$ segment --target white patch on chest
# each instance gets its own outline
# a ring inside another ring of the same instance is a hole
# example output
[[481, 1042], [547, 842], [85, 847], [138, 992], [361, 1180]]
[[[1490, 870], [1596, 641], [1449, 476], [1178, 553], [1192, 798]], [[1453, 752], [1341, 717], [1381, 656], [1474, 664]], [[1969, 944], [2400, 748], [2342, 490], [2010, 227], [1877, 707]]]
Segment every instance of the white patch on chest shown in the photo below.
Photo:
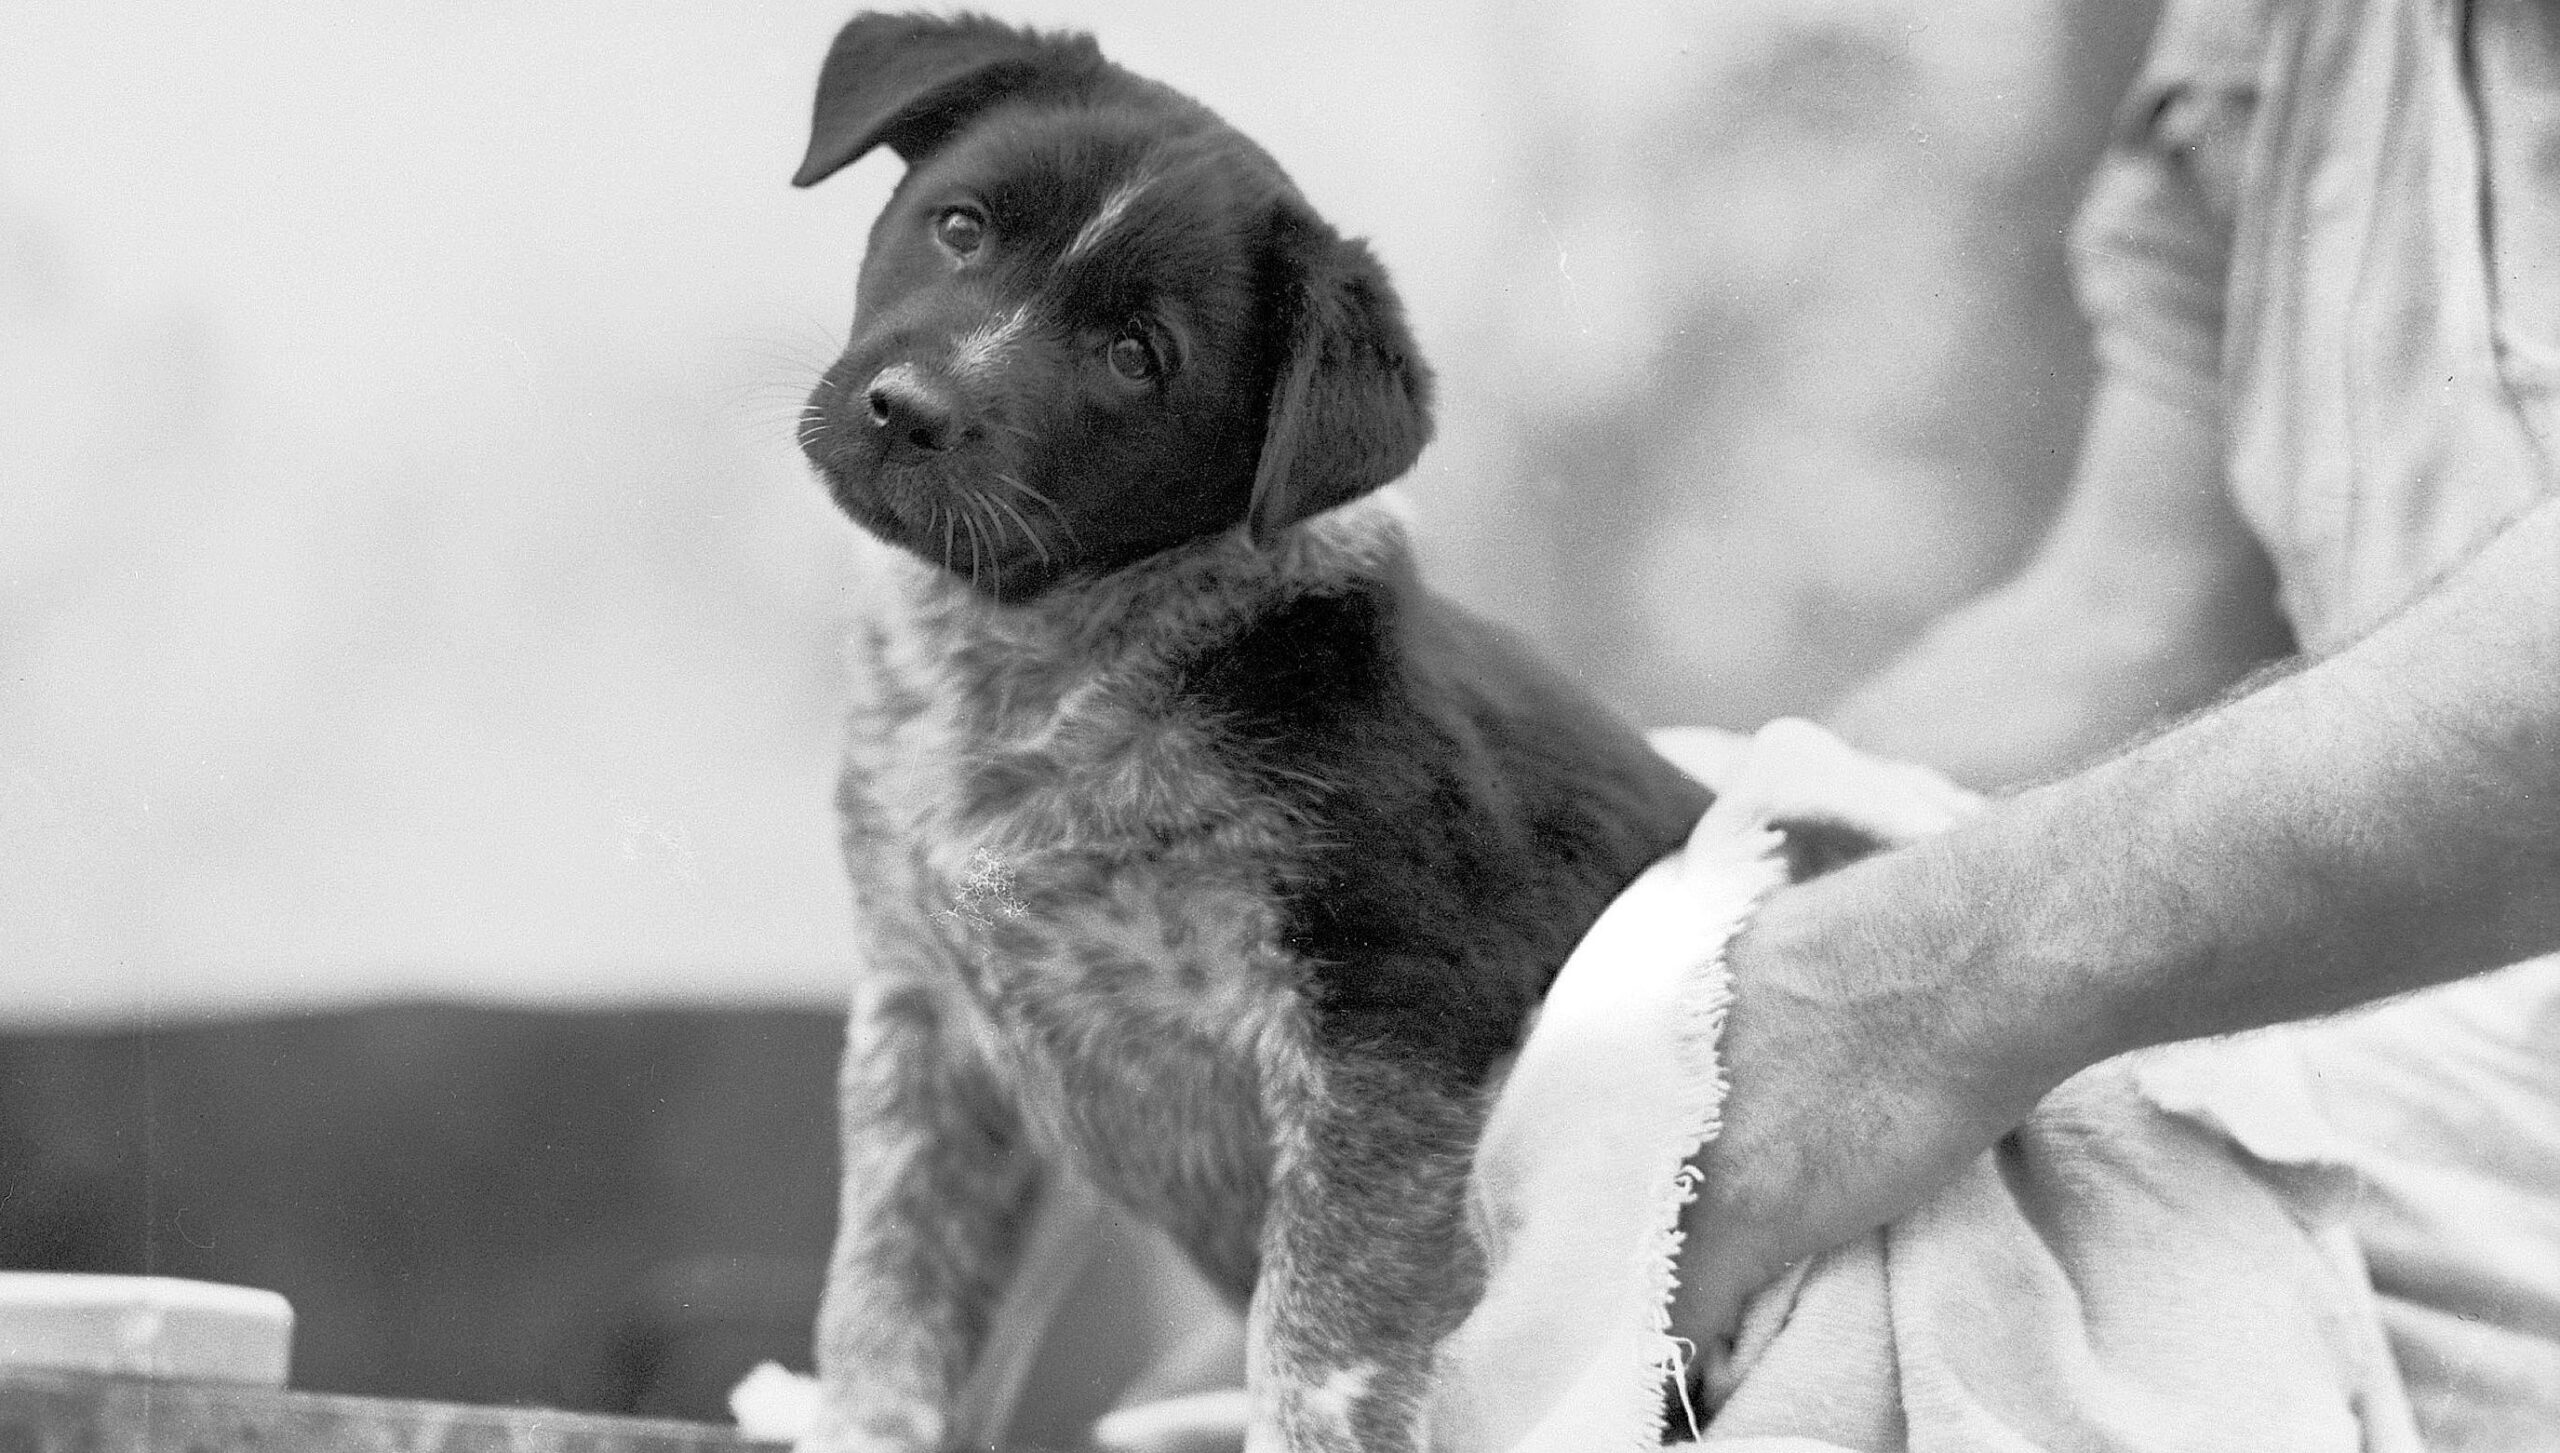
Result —
[[1267, 1397], [1273, 1414], [1255, 1418], [1246, 1445], [1248, 1453], [1299, 1447], [1348, 1448], [1357, 1446], [1354, 1419], [1359, 1403], [1367, 1396], [1380, 1370], [1376, 1363], [1360, 1362], [1331, 1368], [1313, 1385], [1282, 1385], [1258, 1394]]
[[1351, 1430], [1351, 1416], [1359, 1400], [1366, 1395], [1378, 1369], [1374, 1363], [1358, 1363], [1332, 1369], [1320, 1384], [1300, 1394], [1300, 1407], [1310, 1420], [1323, 1422], [1340, 1429], [1347, 1436]]
[[868, 628], [857, 637], [845, 799], [862, 937], [937, 986], [1042, 1143], [1078, 1161], [1097, 1184], [1174, 1235], [1234, 1295], [1250, 1288], [1272, 1155], [1288, 1155], [1289, 1123], [1267, 1124], [1263, 1106], [1305, 1078], [1305, 966], [1286, 945], [1282, 892], [1306, 827], [1236, 774], [1214, 722], [1185, 705], [1172, 683], [1205, 631], [1232, 630], [1265, 599], [1382, 567], [1400, 545], [1389, 521], [1347, 511], [1273, 552], [1236, 537], [1097, 581], [1020, 611], [969, 598], [928, 565], [882, 547]]
[[1014, 892], [1012, 871], [1004, 860], [988, 849], [980, 848], [972, 852], [967, 870], [955, 883], [950, 906], [938, 915], [981, 930], [998, 921], [1014, 918], [1027, 911]]

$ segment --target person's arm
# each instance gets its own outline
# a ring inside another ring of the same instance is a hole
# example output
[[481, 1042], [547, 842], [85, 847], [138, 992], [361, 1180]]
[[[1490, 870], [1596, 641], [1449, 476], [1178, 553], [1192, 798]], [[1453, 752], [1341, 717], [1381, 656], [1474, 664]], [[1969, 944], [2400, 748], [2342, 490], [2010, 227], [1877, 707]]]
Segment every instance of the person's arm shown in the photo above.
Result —
[[1678, 1323], [1701, 1341], [1729, 1330], [1744, 1298], [1789, 1265], [1906, 1211], [2022, 1118], [2047, 1090], [2080, 1069], [2126, 1049], [2311, 1016], [2560, 948], [2560, 499], [2529, 512], [2410, 609], [2359, 643], [2083, 773], [2004, 801], [1950, 834], [1859, 863], [1774, 898], [1730, 951], [1739, 991], [1722, 1044], [1733, 1086], [1722, 1137], [1702, 1155], [1703, 1191], [1688, 1213]]
[[2016, 578], [1946, 616], [1891, 667], [1826, 716], [1826, 724], [1852, 743], [1883, 755], [1928, 764], [1975, 788], [2001, 788], [2052, 776], [2118, 746], [2148, 724], [2202, 705], [2291, 644], [2275, 603], [2273, 570], [2229, 499], [2221, 473], [2219, 426], [2208, 412], [2136, 385], [2110, 381], [2094, 399], [2069, 500], [2036, 553]]

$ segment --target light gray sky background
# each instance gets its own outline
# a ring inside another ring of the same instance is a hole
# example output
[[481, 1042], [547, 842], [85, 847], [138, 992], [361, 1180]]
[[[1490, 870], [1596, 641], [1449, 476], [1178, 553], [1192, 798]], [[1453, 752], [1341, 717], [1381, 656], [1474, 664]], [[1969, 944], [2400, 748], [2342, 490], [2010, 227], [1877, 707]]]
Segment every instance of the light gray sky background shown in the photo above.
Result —
[[[319, 4], [31, 1], [0, 11], [0, 1024], [121, 1022], [425, 994], [536, 1002], [835, 1001], [848, 937], [826, 813], [847, 536], [789, 447], [792, 414], [845, 327], [860, 236], [897, 166], [884, 154], [810, 193], [791, 190], [814, 75], [842, 3]], [[1266, 143], [1339, 226], [1374, 239], [1442, 375], [1442, 437], [1412, 482], [1429, 561], [1456, 593], [1529, 629], [1646, 719], [1748, 719], [1810, 705], [2015, 551], [2048, 494], [2074, 386], [2029, 399], [1974, 355], [1995, 328], [2029, 379], [2077, 364], [2050, 280], [2056, 190], [2105, 100], [2074, 93], [2072, 5], [2036, 3], [1203, 3], [1028, 0], [985, 7], [1010, 18], [1096, 29], [1114, 59], [1193, 93]], [[1943, 427], [1988, 396], [2007, 400], [1995, 459]]]

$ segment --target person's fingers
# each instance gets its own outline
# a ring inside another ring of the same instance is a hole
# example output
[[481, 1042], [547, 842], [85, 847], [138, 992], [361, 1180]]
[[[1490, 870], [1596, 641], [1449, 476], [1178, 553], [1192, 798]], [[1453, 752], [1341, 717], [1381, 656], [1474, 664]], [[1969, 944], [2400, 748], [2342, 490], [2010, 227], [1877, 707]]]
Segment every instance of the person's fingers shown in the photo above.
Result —
[[1999, 1135], [2022, 1119], [2044, 1085], [2031, 1077], [1971, 1075], [1950, 1052], [1961, 1048], [1960, 1025], [1932, 1001], [1916, 998], [1897, 958], [1912, 947], [1889, 937], [1806, 935], [1799, 913], [1818, 889], [1781, 889], [1726, 949], [1734, 989], [1718, 1051], [1729, 1086], [1719, 1134], [1696, 1157], [1697, 1195], [1685, 1211], [1673, 1325], [1709, 1356], [1733, 1334], [1751, 1297], [1795, 1265], [1883, 1226], [1961, 1175]]
[[1698, 1355], [1711, 1364], [1721, 1361], [1741, 1320], [1743, 1308], [1753, 1295], [1785, 1274], [1788, 1252], [1757, 1234], [1760, 1228], [1746, 1213], [1719, 1200], [1693, 1207], [1682, 1219], [1686, 1235], [1671, 1307], [1672, 1326], [1698, 1348]]

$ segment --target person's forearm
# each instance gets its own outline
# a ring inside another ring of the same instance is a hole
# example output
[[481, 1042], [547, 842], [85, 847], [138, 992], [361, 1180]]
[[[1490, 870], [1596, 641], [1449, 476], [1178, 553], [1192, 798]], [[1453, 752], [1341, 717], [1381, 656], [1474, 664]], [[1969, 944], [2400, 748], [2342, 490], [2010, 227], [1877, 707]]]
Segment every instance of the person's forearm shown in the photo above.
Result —
[[2048, 1083], [2116, 1051], [2317, 1014], [2560, 948], [2560, 502], [2529, 514], [2416, 607], [2355, 646], [2067, 781], [2019, 795], [1947, 837], [1858, 865], [1775, 900], [1753, 932], [1809, 953], [1839, 944], [1898, 978], [1871, 991], [1920, 1013], [1962, 1014], [1936, 1037], [1983, 1076]]

